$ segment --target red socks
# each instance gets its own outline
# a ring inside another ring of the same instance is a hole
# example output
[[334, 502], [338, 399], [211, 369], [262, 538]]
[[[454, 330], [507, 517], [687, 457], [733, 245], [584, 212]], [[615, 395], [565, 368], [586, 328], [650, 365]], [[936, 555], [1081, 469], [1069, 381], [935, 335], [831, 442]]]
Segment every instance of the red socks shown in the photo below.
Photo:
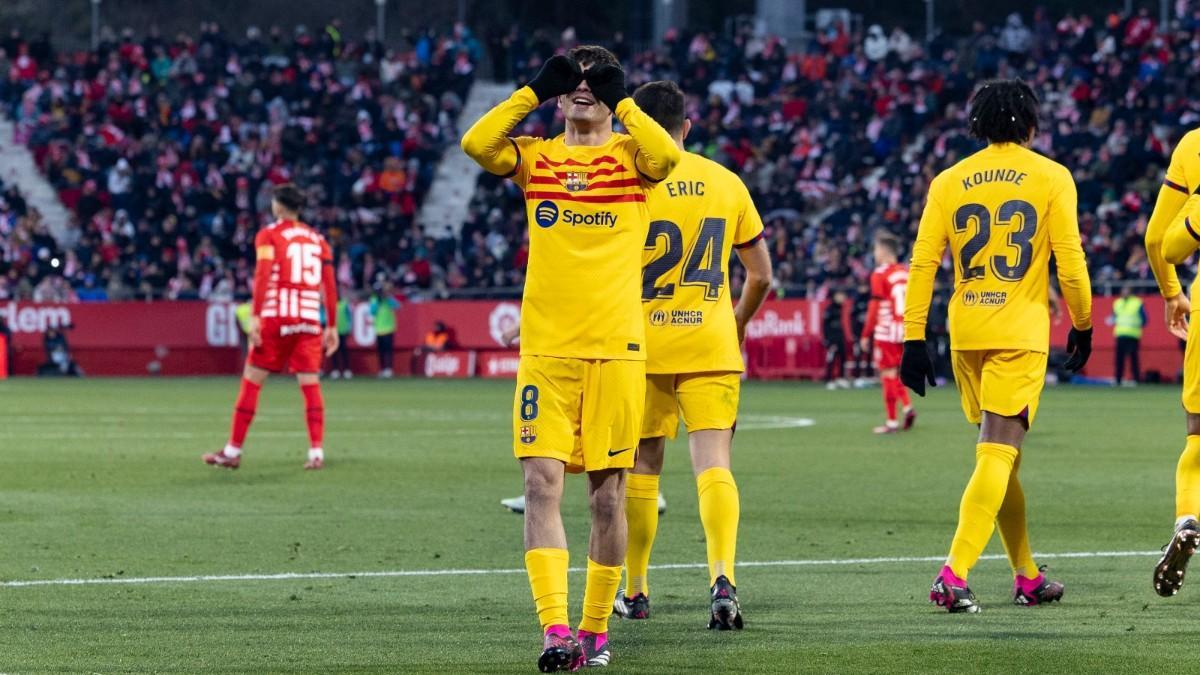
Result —
[[239, 394], [235, 404], [230, 437], [229, 446], [240, 449], [245, 439], [248, 430], [254, 418], [256, 412], [261, 385], [256, 384], [246, 379], [242, 379]]
[[[235, 404], [230, 437], [228, 445], [233, 448], [241, 448], [256, 412], [261, 386], [243, 378], [237, 400]], [[300, 386], [305, 403], [306, 420], [310, 439], [310, 448], [321, 448], [324, 434], [324, 405], [319, 383]]]
[[911, 400], [908, 390], [898, 378], [893, 378], [894, 386], [897, 398], [899, 403], [904, 410], [911, 408]]
[[897, 405], [898, 397], [895, 385], [900, 384], [898, 378], [888, 377], [881, 377], [881, 384], [885, 407], [886, 415], [886, 419], [890, 422], [895, 422], [897, 419]]
[[322, 395], [319, 383], [300, 386], [305, 401], [306, 419], [310, 440], [310, 448], [322, 448], [324, 425], [324, 407]]

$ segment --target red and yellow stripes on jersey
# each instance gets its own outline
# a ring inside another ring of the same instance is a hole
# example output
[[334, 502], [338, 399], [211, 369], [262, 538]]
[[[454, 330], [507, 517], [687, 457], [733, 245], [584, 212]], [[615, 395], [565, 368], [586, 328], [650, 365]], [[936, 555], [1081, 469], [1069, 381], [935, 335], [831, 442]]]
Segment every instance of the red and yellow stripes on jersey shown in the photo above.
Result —
[[527, 182], [526, 199], [547, 199], [596, 204], [627, 202], [644, 202], [646, 198], [642, 181], [615, 157], [605, 154], [586, 163], [569, 158], [563, 161], [553, 160], [539, 152]]

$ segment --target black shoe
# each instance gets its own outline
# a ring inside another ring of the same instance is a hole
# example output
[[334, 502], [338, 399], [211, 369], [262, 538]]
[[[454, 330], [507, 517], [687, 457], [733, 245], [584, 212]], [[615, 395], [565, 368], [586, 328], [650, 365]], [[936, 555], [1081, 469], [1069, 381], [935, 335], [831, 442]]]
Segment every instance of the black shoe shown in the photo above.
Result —
[[726, 576], [721, 575], [716, 580], [711, 590], [711, 615], [708, 628], [720, 630], [741, 630], [743, 626], [743, 617], [737, 597], [735, 588]]
[[1187, 520], [1177, 529], [1171, 540], [1164, 548], [1164, 554], [1155, 568], [1153, 582], [1156, 593], [1163, 597], [1170, 597], [1178, 593], [1182, 586], [1187, 565], [1190, 559], [1200, 545], [1200, 524], [1195, 520]]
[[540, 672], [546, 673], [577, 670], [583, 665], [584, 653], [581, 646], [573, 636], [569, 635], [561, 636], [547, 633], [544, 637], [544, 648], [538, 660], [538, 668]]
[[650, 606], [648, 596], [643, 593], [638, 594], [632, 598], [626, 596], [623, 588], [618, 594], [614, 601], [614, 612], [621, 617], [625, 619], [648, 619], [650, 616]]

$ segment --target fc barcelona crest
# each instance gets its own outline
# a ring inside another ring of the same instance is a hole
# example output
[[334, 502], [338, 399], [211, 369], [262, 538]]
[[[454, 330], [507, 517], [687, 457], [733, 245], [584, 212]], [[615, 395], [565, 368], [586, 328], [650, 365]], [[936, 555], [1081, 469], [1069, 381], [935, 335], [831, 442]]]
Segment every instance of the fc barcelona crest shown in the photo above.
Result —
[[567, 173], [564, 182], [565, 189], [570, 192], [579, 192], [587, 189], [588, 185], [588, 173], [572, 171]]
[[535, 425], [524, 425], [520, 427], [520, 441], [524, 444], [528, 445], [533, 443], [537, 438]]

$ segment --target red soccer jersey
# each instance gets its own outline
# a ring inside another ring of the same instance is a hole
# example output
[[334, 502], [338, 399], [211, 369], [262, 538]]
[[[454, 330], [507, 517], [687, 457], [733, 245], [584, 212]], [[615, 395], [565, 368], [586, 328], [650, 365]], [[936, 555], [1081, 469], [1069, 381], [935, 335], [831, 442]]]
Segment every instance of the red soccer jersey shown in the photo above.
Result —
[[326, 325], [336, 327], [336, 308], [337, 300], [331, 248], [321, 234], [302, 222], [280, 220], [259, 231], [255, 240], [257, 262], [253, 300], [254, 314], [262, 319], [279, 321], [291, 324], [300, 323], [320, 324], [322, 299], [324, 295]]
[[872, 299], [867, 320], [862, 337], [866, 338], [873, 335], [876, 343], [902, 343], [904, 335], [903, 324], [903, 315], [908, 277], [908, 267], [901, 263], [893, 263], [886, 265], [881, 265], [872, 272], [870, 282]]

